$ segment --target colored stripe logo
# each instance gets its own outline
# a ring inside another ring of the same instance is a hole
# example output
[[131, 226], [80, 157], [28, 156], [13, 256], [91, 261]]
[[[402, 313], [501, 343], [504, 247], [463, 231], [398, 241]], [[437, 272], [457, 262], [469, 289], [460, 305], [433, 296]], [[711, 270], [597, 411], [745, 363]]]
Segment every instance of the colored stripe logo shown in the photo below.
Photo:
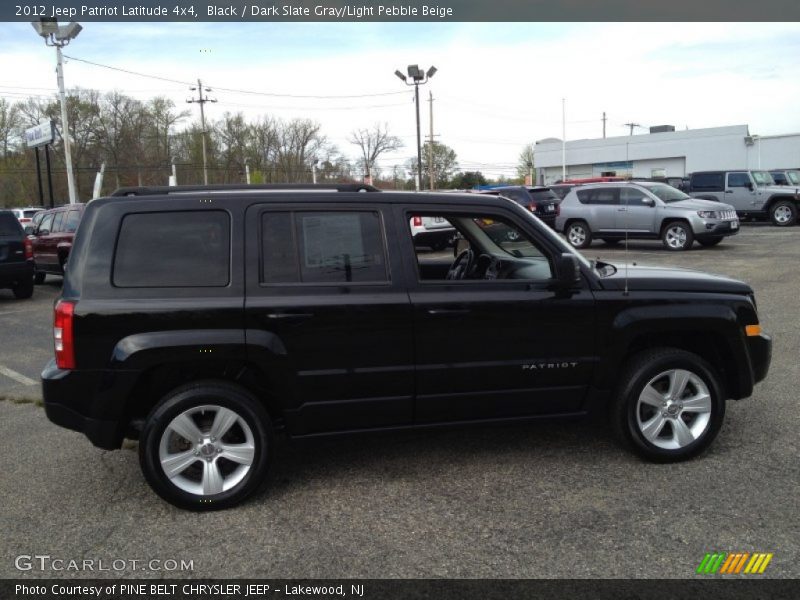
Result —
[[773, 557], [773, 553], [749, 553], [745, 552], [735, 553], [716, 552], [714, 553], [706, 553], [703, 559], [697, 568], [696, 574], [763, 574]]

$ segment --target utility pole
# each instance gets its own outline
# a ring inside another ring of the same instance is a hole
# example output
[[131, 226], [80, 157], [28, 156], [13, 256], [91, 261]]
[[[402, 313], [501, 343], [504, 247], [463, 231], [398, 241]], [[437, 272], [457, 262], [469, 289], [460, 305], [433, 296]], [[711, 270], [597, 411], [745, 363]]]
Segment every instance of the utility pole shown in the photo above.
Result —
[[435, 181], [433, 166], [434, 135], [433, 116], [433, 100], [432, 91], [429, 91], [429, 101], [430, 107], [429, 111], [430, 115], [429, 150], [428, 164], [429, 168], [429, 189], [434, 191], [434, 179]]
[[606, 120], [607, 120], [606, 116], [606, 112], [604, 110], [602, 118], [603, 126], [603, 139], [607, 138], [606, 137]]
[[566, 138], [565, 115], [565, 98], [562, 98], [562, 181], [566, 181]]
[[[208, 185], [207, 161], [206, 146], [206, 130], [204, 112], [204, 104], [207, 102], [217, 102], [217, 100], [209, 98], [203, 95], [203, 86], [201, 80], [198, 78], [198, 86], [189, 88], [192, 91], [198, 90], [198, 99], [191, 98], [186, 101], [188, 103], [199, 103], [200, 107], [201, 121], [201, 131], [202, 145], [203, 165], [204, 185]], [[206, 92], [213, 91], [209, 88], [206, 88]]]
[[641, 125], [640, 124], [631, 122], [632, 123], [625, 123], [624, 126], [630, 127], [630, 134], [628, 135], [632, 136], [635, 127], [641, 127]]

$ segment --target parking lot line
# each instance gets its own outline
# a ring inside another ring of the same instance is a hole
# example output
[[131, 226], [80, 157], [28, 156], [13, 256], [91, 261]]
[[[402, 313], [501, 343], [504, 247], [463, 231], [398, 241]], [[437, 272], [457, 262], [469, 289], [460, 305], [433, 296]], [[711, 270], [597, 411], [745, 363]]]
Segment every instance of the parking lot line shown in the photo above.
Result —
[[24, 385], [30, 386], [37, 385], [39, 381], [36, 381], [21, 374], [13, 370], [2, 365], [0, 365], [0, 374], [12, 379]]

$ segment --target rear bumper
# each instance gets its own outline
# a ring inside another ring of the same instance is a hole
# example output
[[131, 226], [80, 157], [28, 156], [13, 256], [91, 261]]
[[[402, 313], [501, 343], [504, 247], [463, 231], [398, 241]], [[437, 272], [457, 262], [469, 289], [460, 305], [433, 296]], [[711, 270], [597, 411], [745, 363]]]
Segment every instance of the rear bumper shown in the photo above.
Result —
[[42, 389], [45, 412], [50, 421], [65, 428], [84, 433], [95, 446], [106, 449], [116, 449], [121, 446], [125, 431], [126, 423], [124, 416], [124, 400], [128, 398], [134, 376], [134, 372], [94, 371], [82, 371], [64, 370], [57, 368], [55, 361], [51, 359], [42, 372]]
[[24, 281], [33, 277], [33, 263], [30, 259], [23, 262], [5, 263], [0, 263], [0, 287], [14, 286]]

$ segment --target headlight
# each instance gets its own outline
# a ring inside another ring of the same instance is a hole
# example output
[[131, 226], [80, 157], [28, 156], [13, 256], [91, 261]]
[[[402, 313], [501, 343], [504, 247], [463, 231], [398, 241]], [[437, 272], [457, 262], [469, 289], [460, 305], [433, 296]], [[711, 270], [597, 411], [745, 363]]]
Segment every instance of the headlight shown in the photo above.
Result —
[[717, 212], [715, 211], [697, 211], [698, 216], [702, 218], [714, 219], [719, 218]]

